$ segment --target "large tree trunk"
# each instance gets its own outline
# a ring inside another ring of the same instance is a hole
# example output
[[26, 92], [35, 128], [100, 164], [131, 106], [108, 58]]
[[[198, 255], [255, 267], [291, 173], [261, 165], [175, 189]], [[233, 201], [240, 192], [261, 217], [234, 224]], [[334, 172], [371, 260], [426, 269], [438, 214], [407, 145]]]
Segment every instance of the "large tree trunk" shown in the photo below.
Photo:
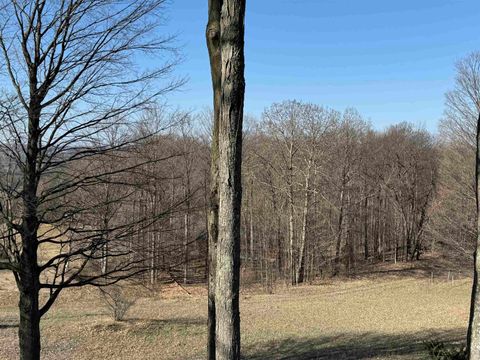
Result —
[[[38, 185], [37, 162], [39, 151], [39, 141], [40, 133], [39, 128], [41, 111], [38, 100], [32, 90], [30, 103], [29, 118], [28, 141], [24, 174], [22, 200], [23, 211], [21, 227], [22, 249], [20, 264], [21, 270], [17, 279], [20, 292], [19, 309], [20, 316], [19, 333], [20, 360], [40, 360], [40, 328], [39, 293], [40, 287], [38, 261], [37, 253], [38, 247], [38, 235], [39, 221], [37, 213], [38, 204], [37, 191]], [[32, 89], [36, 89], [36, 78], [32, 76]]]
[[208, 218], [208, 340], [207, 351], [209, 360], [215, 360], [216, 346], [215, 348], [216, 328], [215, 284], [216, 264], [216, 253], [218, 234], [218, 171], [218, 141], [221, 95], [221, 64], [220, 41], [220, 26], [221, 8], [223, 0], [209, 0], [209, 5], [208, 22], [206, 32], [206, 37], [209, 54], [213, 92], [213, 120], [211, 150], [210, 185], [209, 207]]
[[20, 319], [18, 335], [19, 333], [20, 360], [36, 360], [40, 359], [40, 351], [41, 347], [40, 340], [40, 326], [39, 295], [39, 281], [35, 269], [25, 263], [26, 266], [23, 267], [23, 274], [20, 275], [20, 294], [19, 305]]
[[21, 360], [40, 360], [40, 351], [41, 347], [40, 342], [40, 318], [38, 308], [38, 293], [33, 292], [29, 293], [21, 292], [19, 304], [20, 312], [19, 334], [20, 356]]
[[469, 353], [469, 360], [480, 360], [480, 288], [479, 283], [480, 261], [480, 198], [479, 200], [480, 192], [480, 114], [477, 122], [476, 153], [476, 193], [477, 215], [477, 242], [474, 257], [474, 276], [472, 289], [470, 315], [468, 332], [467, 337], [467, 349]]
[[240, 266], [240, 221], [242, 192], [241, 173], [243, 108], [245, 83], [244, 78], [244, 28], [245, 0], [224, 0], [222, 5], [220, 27], [221, 61], [221, 102], [219, 136], [219, 204], [216, 281], [215, 290], [216, 318], [216, 360], [240, 359], [240, 324], [239, 301]]

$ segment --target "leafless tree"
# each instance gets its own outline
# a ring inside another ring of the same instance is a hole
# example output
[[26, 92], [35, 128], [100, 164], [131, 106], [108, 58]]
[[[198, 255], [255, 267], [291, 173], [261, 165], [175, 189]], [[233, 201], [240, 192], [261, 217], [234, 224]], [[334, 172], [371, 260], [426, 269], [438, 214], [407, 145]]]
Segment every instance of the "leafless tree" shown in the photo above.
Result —
[[[459, 191], [468, 204], [476, 203], [475, 227], [472, 231], [474, 240], [474, 276], [472, 290], [469, 325], [467, 337], [467, 349], [469, 359], [480, 359], [480, 290], [478, 273], [480, 265], [480, 253], [479, 249], [480, 243], [480, 202], [479, 198], [480, 152], [480, 53], [473, 53], [457, 63], [456, 68], [457, 72], [454, 90], [447, 93], [446, 100], [447, 109], [443, 123], [442, 130], [448, 139], [446, 143], [453, 151], [446, 155], [450, 156], [460, 149], [465, 148], [467, 156], [459, 161], [456, 171], [463, 169], [462, 173], [470, 174], [474, 173], [470, 169], [475, 169], [475, 182], [472, 186], [467, 183], [464, 189], [455, 188], [454, 191]], [[457, 169], [463, 164], [470, 164], [465, 167]], [[473, 201], [472, 191], [469, 189], [473, 189], [475, 201]], [[475, 161], [473, 154], [475, 153]]]
[[[121, 1], [94, 1], [80, 0], [58, 1], [6, 1], [0, 1], [0, 62], [6, 71], [2, 74], [1, 131], [0, 144], [2, 160], [10, 165], [9, 176], [2, 178], [2, 190], [3, 250], [9, 260], [0, 263], [0, 268], [13, 271], [20, 294], [20, 318], [19, 335], [21, 359], [40, 359], [40, 318], [48, 311], [63, 289], [91, 284], [96, 285], [110, 284], [143, 270], [140, 260], [131, 257], [125, 239], [148, 220], [144, 217], [126, 223], [108, 207], [123, 201], [133, 185], [122, 175], [140, 166], [125, 161], [125, 165], [109, 170], [102, 167], [103, 158], [127, 158], [126, 150], [134, 147], [141, 139], [137, 137], [127, 136], [113, 143], [106, 141], [105, 134], [114, 128], [131, 126], [143, 111], [160, 96], [178, 87], [182, 81], [159, 81], [168, 76], [177, 61], [170, 37], [159, 37], [158, 27], [162, 20], [163, 0]], [[151, 71], [145, 71], [135, 63], [135, 57], [140, 55], [151, 56], [169, 52], [168, 61], [160, 64]], [[106, 195], [89, 201], [72, 196], [80, 191], [85, 193], [102, 186], [106, 187]], [[56, 248], [55, 254], [44, 260], [39, 259], [38, 251], [43, 245]], [[107, 256], [113, 259], [110, 263], [104, 262], [103, 272], [97, 272], [89, 265]], [[94, 217], [98, 209], [105, 210], [104, 221], [85, 223], [85, 219]], [[39, 293], [45, 291], [48, 295], [46, 303], [40, 304]], [[111, 187], [122, 185], [124, 191], [114, 194]], [[77, 199], [68, 204], [67, 198]]]

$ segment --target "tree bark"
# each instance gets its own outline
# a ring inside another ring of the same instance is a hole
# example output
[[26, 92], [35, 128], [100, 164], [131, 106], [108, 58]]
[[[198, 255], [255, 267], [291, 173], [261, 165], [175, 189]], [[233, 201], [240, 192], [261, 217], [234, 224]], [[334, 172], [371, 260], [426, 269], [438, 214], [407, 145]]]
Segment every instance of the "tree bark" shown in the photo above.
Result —
[[476, 194], [477, 216], [477, 240], [476, 249], [474, 255], [474, 276], [472, 289], [469, 326], [467, 336], [467, 343], [468, 359], [473, 360], [480, 360], [480, 288], [479, 283], [480, 261], [480, 198], [479, 200], [480, 192], [480, 122], [480, 114], [477, 123], [476, 150]]
[[23, 273], [20, 277], [20, 289], [19, 310], [20, 314], [19, 333], [20, 360], [39, 360], [41, 347], [40, 340], [40, 318], [39, 303], [38, 299], [39, 295], [39, 281], [34, 269], [28, 266], [23, 268]]
[[240, 223], [242, 189], [241, 178], [242, 132], [244, 96], [245, 83], [244, 78], [244, 30], [245, 0], [224, 0], [222, 6], [220, 24], [221, 78], [221, 101], [219, 131], [219, 181], [218, 194], [219, 201], [218, 224], [218, 232], [215, 294], [216, 316], [216, 360], [240, 359], [240, 323], [239, 300], [240, 266]]
[[216, 346], [215, 347], [216, 329], [215, 283], [216, 265], [216, 253], [218, 234], [218, 171], [218, 141], [221, 95], [221, 64], [220, 41], [220, 25], [221, 9], [223, 0], [209, 0], [208, 18], [208, 22], [206, 30], [206, 38], [210, 62], [213, 92], [213, 121], [211, 145], [210, 184], [209, 206], [208, 219], [208, 338], [207, 351], [209, 360], [215, 360]]
[[40, 102], [36, 95], [37, 82], [36, 77], [36, 70], [31, 70], [31, 97], [29, 105], [28, 137], [27, 150], [24, 175], [22, 200], [23, 212], [21, 228], [22, 250], [20, 261], [20, 271], [18, 279], [18, 287], [20, 291], [19, 309], [20, 315], [19, 334], [20, 360], [40, 360], [40, 326], [39, 295], [40, 285], [37, 253], [38, 247], [38, 234], [39, 222], [37, 212], [38, 202], [37, 193], [38, 185], [37, 162], [39, 151], [39, 143], [40, 133], [39, 128], [41, 111]]

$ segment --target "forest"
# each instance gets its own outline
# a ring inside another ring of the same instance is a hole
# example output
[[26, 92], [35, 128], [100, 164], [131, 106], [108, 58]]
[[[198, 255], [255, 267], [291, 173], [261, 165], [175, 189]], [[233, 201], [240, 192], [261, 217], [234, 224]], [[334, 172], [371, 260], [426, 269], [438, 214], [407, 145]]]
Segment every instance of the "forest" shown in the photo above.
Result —
[[[270, 288], [278, 281], [291, 285], [313, 281], [324, 276], [353, 275], [365, 264], [407, 262], [419, 260], [430, 252], [442, 254], [456, 269], [470, 262], [475, 237], [474, 140], [463, 138], [469, 131], [456, 128], [455, 102], [447, 103], [450, 114], [442, 123], [442, 139], [409, 123], [402, 123], [378, 132], [353, 108], [341, 112], [318, 105], [291, 100], [273, 104], [264, 111], [261, 119], [248, 118], [248, 129], [244, 132], [241, 256], [243, 280]], [[102, 212], [102, 221], [111, 222], [119, 212], [132, 219], [162, 215], [160, 222], [144, 227], [130, 238], [145, 261], [149, 275], [143, 274], [144, 280], [153, 283], [172, 280], [186, 284], [204, 282], [206, 278], [207, 250], [207, 224], [209, 176], [209, 137], [204, 125], [210, 123], [211, 111], [200, 114], [173, 114], [166, 120], [170, 124], [166, 133], [149, 140], [131, 153], [132, 161], [150, 161], [155, 154], [164, 154], [168, 159], [157, 160], [127, 175], [134, 188], [124, 204], [119, 202]], [[480, 62], [480, 55], [472, 54], [464, 63]], [[108, 199], [107, 188], [93, 194]], [[478, 82], [480, 66], [470, 79]], [[115, 167], [115, 161], [109, 161], [109, 165]], [[144, 121], [159, 121], [155, 118]]]

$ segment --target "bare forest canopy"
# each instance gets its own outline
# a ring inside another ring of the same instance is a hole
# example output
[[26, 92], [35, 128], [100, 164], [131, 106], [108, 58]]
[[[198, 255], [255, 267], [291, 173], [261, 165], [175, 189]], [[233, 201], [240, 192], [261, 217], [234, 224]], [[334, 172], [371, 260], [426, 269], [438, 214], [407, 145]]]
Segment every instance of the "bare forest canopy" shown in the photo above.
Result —
[[[272, 104], [258, 120], [253, 120], [244, 135], [242, 229], [241, 242], [242, 278], [244, 282], [257, 282], [270, 289], [279, 279], [294, 284], [334, 275], [355, 275], [365, 264], [417, 261], [428, 251], [461, 265], [470, 262], [474, 244], [475, 214], [473, 179], [473, 148], [455, 138], [440, 142], [426, 131], [405, 123], [393, 126], [384, 131], [375, 131], [354, 108], [341, 112], [317, 105], [295, 101]], [[48, 209], [48, 216], [41, 217], [42, 224], [48, 226], [39, 237], [51, 242], [45, 266], [54, 286], [56, 277], [76, 273], [75, 283], [99, 273], [106, 284], [113, 281], [138, 271], [137, 278], [152, 284], [167, 281], [182, 283], [202, 283], [206, 281], [207, 249], [207, 206], [209, 186], [209, 112], [200, 115], [175, 113], [168, 115], [161, 109], [143, 113], [141, 124], [132, 133], [120, 128], [110, 135], [114, 138], [140, 137], [155, 128], [156, 134], [119, 151], [114, 149], [71, 164], [68, 172], [54, 173], [44, 179], [45, 183], [65, 183], [59, 177], [80, 173], [92, 175], [93, 184], [86, 189], [65, 193], [54, 202], [62, 205]], [[78, 275], [75, 263], [81, 265], [84, 258], [90, 259], [88, 264]], [[108, 233], [112, 240], [102, 239], [102, 233]], [[11, 247], [4, 247], [4, 254], [13, 251]], [[71, 216], [67, 228], [64, 219]], [[68, 254], [64, 260], [58, 253]]]

